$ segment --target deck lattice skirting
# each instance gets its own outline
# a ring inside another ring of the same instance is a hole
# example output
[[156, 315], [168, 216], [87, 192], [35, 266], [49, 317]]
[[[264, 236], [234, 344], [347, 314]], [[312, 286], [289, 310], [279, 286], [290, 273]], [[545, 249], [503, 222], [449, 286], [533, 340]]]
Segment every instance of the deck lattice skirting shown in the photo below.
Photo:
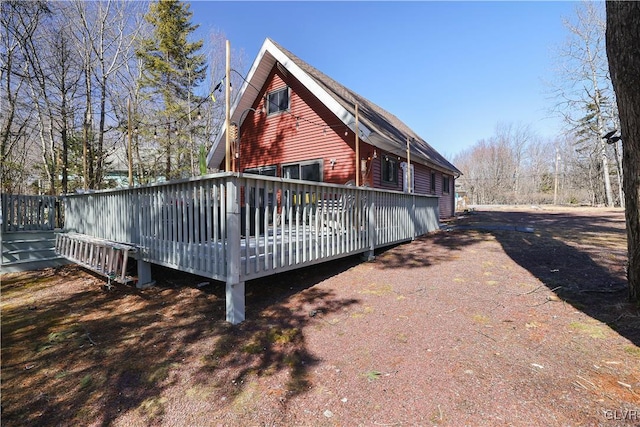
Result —
[[395, 244], [438, 229], [438, 197], [374, 189], [233, 173], [220, 173], [199, 178], [125, 189], [66, 196], [65, 201], [65, 231], [77, 233], [135, 247], [139, 265], [148, 270], [148, 263], [156, 264], [226, 282], [227, 320], [235, 324], [244, 320], [244, 282], [248, 280], [359, 253], [372, 257], [375, 248]]

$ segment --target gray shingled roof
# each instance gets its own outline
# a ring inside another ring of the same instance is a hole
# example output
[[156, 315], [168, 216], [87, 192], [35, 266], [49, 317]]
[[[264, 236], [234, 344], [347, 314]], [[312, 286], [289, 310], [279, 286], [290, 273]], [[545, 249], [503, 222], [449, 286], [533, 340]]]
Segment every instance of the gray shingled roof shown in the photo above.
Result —
[[400, 150], [405, 151], [407, 137], [412, 138], [412, 156], [417, 156], [454, 173], [460, 174], [460, 171], [397, 117], [367, 99], [347, 88], [333, 79], [302, 60], [274, 41], [270, 39], [269, 40], [299, 67], [311, 77], [344, 108], [353, 114], [355, 109], [354, 105], [358, 103], [359, 118], [365, 126], [376, 130]]

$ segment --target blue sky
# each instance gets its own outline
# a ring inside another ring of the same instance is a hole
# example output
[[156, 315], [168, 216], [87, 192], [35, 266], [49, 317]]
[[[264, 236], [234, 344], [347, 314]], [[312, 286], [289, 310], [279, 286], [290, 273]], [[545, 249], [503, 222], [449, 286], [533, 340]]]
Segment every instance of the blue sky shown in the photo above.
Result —
[[546, 81], [553, 80], [554, 51], [568, 36], [561, 19], [572, 17], [577, 4], [573, 2], [463, 2], [459, 1], [419, 2], [231, 2], [191, 1], [192, 23], [201, 25], [196, 36], [205, 39], [211, 30], [223, 31], [233, 48], [244, 50], [248, 68], [255, 58], [265, 38], [269, 37], [311, 65], [400, 118], [440, 152], [450, 158], [479, 140], [492, 136], [497, 122], [530, 124], [541, 136], [552, 138], [561, 131], [561, 120], [550, 116], [549, 106], [553, 104]]

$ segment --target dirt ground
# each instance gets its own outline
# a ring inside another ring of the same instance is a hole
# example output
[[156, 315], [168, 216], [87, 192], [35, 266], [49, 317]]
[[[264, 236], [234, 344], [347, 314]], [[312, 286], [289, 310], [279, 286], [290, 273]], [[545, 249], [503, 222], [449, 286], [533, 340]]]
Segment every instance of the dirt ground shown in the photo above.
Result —
[[628, 303], [625, 278], [626, 250], [623, 211], [613, 209], [506, 207], [477, 209], [448, 222], [443, 230], [377, 253], [376, 261], [363, 263], [357, 256], [247, 283], [247, 321], [235, 327], [224, 322], [224, 284], [159, 268], [153, 271], [159, 285], [146, 291], [119, 284], [108, 290], [103, 280], [75, 267], [2, 276], [1, 420], [3, 426], [70, 425], [111, 426], [358, 426], [534, 426], [607, 426], [640, 425], [640, 312]]

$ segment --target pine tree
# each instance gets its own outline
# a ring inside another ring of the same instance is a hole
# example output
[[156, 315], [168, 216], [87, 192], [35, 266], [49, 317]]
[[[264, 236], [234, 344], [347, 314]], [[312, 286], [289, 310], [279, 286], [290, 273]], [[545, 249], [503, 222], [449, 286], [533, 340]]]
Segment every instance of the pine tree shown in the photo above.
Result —
[[195, 88], [205, 80], [207, 66], [204, 54], [198, 53], [204, 44], [202, 40], [190, 42], [189, 37], [199, 26], [191, 24], [192, 14], [189, 10], [189, 5], [176, 0], [162, 0], [151, 4], [145, 18], [153, 27], [152, 36], [141, 40], [137, 53], [142, 62], [142, 78], [140, 84], [145, 89], [146, 95], [159, 105], [157, 134], [165, 157], [165, 177], [169, 179], [184, 176], [189, 168], [189, 159], [193, 170], [194, 147], [192, 136], [192, 117], [195, 113], [194, 109], [203, 99], [194, 94]]

